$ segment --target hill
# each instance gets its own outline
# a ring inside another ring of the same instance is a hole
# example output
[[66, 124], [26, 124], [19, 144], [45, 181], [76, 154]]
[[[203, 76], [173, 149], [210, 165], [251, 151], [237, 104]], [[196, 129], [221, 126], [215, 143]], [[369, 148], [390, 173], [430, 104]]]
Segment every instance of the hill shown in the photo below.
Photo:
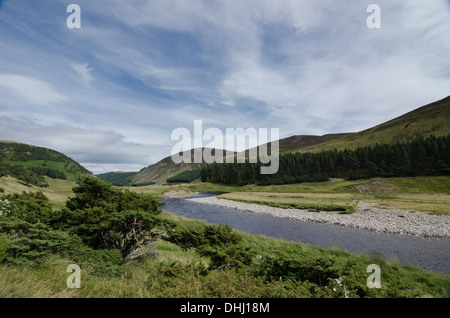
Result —
[[[300, 152], [318, 152], [326, 150], [341, 150], [348, 149], [353, 150], [359, 147], [369, 146], [373, 146], [377, 144], [394, 144], [398, 142], [404, 142], [413, 140], [419, 137], [431, 135], [438, 137], [450, 134], [450, 96], [443, 99], [421, 107], [415, 110], [389, 121], [368, 129], [359, 132], [351, 133], [327, 134], [322, 136], [306, 135], [297, 135], [279, 140], [279, 149], [281, 153]], [[147, 167], [132, 178], [132, 184], [151, 182], [161, 183], [185, 171], [202, 168], [206, 163], [196, 164], [174, 164], [170, 156], [154, 164]], [[226, 156], [234, 154], [232, 152], [228, 152]], [[247, 156], [250, 150], [245, 150]]]
[[116, 186], [126, 186], [131, 184], [132, 178], [139, 172], [122, 172], [118, 171], [116, 172], [111, 172], [99, 174], [96, 175], [96, 177], [102, 180], [112, 183]]
[[[404, 142], [413, 140], [420, 137], [425, 137], [432, 134], [436, 137], [445, 136], [450, 134], [450, 96], [443, 99], [421, 107], [389, 121], [368, 129], [358, 132], [350, 133], [328, 134], [322, 136], [308, 135], [296, 135], [279, 140], [279, 149], [280, 153], [298, 152], [317, 152], [336, 149], [341, 150], [347, 149], [352, 150], [359, 148], [357, 147], [373, 146], [377, 144], [394, 144], [398, 142]], [[267, 144], [269, 150], [272, 144]], [[244, 152], [248, 156], [249, 150]]]
[[432, 134], [437, 137], [444, 136], [450, 134], [450, 96], [443, 99], [419, 108], [389, 121], [368, 129], [359, 132], [353, 133], [333, 134], [321, 136], [294, 136], [280, 140], [280, 152], [317, 152], [325, 150], [332, 150], [355, 149], [359, 147], [370, 146], [377, 144], [394, 144], [398, 142], [410, 141], [419, 137], [425, 137]]
[[62, 153], [47, 148], [9, 141], [0, 141], [0, 176], [10, 175], [28, 184], [45, 186], [45, 182], [43, 176], [46, 176], [57, 179], [65, 179], [75, 181], [87, 175], [93, 174], [77, 162]]
[[[207, 164], [203, 161], [202, 163], [194, 163], [194, 148], [190, 151], [191, 153], [191, 163], [174, 163], [170, 155], [155, 164], [149, 166], [141, 170], [137, 175], [132, 178], [131, 184], [143, 184], [151, 182], [160, 183], [166, 182], [170, 178], [176, 176], [185, 171], [187, 171], [201, 168]], [[221, 150], [224, 156], [228, 156], [234, 154], [231, 152]], [[202, 148], [203, 150], [206, 148]]]

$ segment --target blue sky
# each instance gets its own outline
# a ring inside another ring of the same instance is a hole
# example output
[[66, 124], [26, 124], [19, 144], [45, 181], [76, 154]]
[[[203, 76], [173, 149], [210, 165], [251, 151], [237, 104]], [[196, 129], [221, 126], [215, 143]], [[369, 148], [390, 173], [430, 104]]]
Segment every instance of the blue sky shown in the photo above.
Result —
[[[169, 155], [175, 142], [170, 139], [173, 130], [181, 126], [193, 130], [194, 120], [202, 120], [204, 128], [216, 127], [225, 132], [225, 128], [279, 128], [281, 137], [304, 134], [322, 135], [329, 133], [360, 131], [450, 95], [450, 6], [447, 0], [370, 1], [360, 0], [223, 0], [219, 1], [207, 0], [107, 0], [2, 0], [0, 4], [0, 139], [13, 140], [51, 148], [66, 153], [95, 173], [116, 170], [138, 170]], [[81, 29], [68, 29], [66, 7], [73, 2], [81, 7]], [[381, 29], [367, 29], [367, 5], [377, 3], [381, 9]]]

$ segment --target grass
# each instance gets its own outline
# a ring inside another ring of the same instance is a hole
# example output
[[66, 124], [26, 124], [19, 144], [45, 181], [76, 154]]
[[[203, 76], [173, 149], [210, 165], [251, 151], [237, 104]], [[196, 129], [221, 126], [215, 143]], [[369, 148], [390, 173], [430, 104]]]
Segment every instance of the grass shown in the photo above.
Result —
[[390, 195], [385, 197], [379, 196], [368, 197], [365, 201], [378, 203], [379, 207], [402, 209], [407, 210], [424, 211], [436, 214], [441, 214], [450, 215], [450, 195], [441, 193], [431, 194], [423, 194], [401, 193]]
[[[208, 192], [221, 194], [225, 198], [288, 208], [296, 207], [315, 210], [320, 209], [329, 210], [347, 208], [351, 210], [355, 200], [359, 200], [377, 203], [382, 207], [387, 207], [410, 210], [427, 211], [440, 214], [450, 214], [450, 176], [434, 177], [390, 178], [380, 180], [399, 191], [365, 193], [361, 194], [354, 186], [366, 185], [379, 179], [349, 181], [341, 179], [333, 179], [327, 182], [298, 184], [261, 186], [256, 185], [236, 186], [226, 186], [196, 181], [189, 184], [180, 184], [170, 185], [158, 184], [140, 187], [126, 187], [122, 189], [150, 194], [162, 198], [164, 193], [173, 190], [185, 190], [195, 192]], [[66, 180], [59, 180], [46, 177], [49, 187], [41, 188], [34, 186], [27, 186], [10, 177], [1, 177], [0, 182], [0, 188], [4, 189], [5, 194], [27, 191], [42, 191], [56, 207], [61, 207], [72, 194], [72, 188], [77, 185], [74, 181]]]
[[320, 193], [278, 193], [256, 192], [236, 192], [220, 195], [219, 198], [220, 198], [243, 202], [260, 204], [274, 207], [304, 209], [314, 212], [319, 211], [339, 211], [342, 213], [354, 213], [356, 194], [340, 193], [336, 194]]
[[291, 208], [304, 209], [312, 211], [341, 211], [347, 213], [353, 212], [358, 201], [370, 202], [377, 203], [379, 207], [386, 208], [410, 210], [431, 212], [437, 214], [443, 214], [450, 215], [450, 195], [444, 194], [419, 194], [405, 193], [381, 194], [327, 193], [299, 193], [295, 194], [289, 193], [244, 192], [235, 192], [220, 195], [219, 198], [227, 199], [242, 202], [259, 204], [282, 208]]
[[[64, 297], [75, 298], [152, 298], [156, 297], [177, 298], [216, 297], [251, 298], [290, 297], [299, 298], [312, 296], [306, 282], [278, 281], [267, 282], [246, 272], [224, 271], [212, 271], [205, 275], [199, 273], [198, 266], [207, 266], [209, 260], [200, 256], [193, 250], [184, 251], [180, 247], [165, 241], [154, 243], [160, 254], [154, 259], [146, 259], [125, 264], [122, 277], [94, 274], [88, 268], [82, 268], [81, 289], [70, 289], [66, 287], [67, 266], [73, 262], [55, 255], [50, 256], [46, 262], [37, 266], [14, 266], [10, 264], [0, 264], [0, 297], [37, 298]], [[365, 200], [386, 206], [448, 213], [449, 200], [448, 187], [450, 177], [382, 179], [387, 183], [400, 191], [365, 193], [359, 193], [354, 186], [371, 184], [374, 180], [345, 181], [337, 179], [322, 183], [269, 186], [250, 185], [242, 187], [234, 187], [195, 182], [191, 184], [171, 185], [154, 185], [129, 189], [133, 191], [149, 193], [159, 197], [169, 190], [184, 190], [222, 193], [221, 197], [243, 200], [258, 200], [267, 204], [305, 206], [316, 207], [320, 205], [349, 206], [356, 200]], [[450, 277], [424, 271], [414, 266], [403, 266], [394, 260], [387, 261], [378, 255], [352, 254], [339, 247], [321, 248], [248, 233], [241, 233], [244, 243], [255, 251], [254, 261], [258, 262], [262, 256], [287, 255], [305, 260], [321, 257], [334, 257], [337, 265], [343, 267], [349, 262], [353, 264], [352, 272], [345, 277], [346, 285], [365, 290], [367, 297], [450, 297]], [[48, 179], [49, 188], [28, 187], [9, 177], [2, 177], [0, 181], [0, 186], [7, 193], [26, 191], [42, 191], [56, 207], [61, 206], [72, 193], [73, 181]], [[382, 271], [382, 289], [369, 289], [365, 287], [367, 276], [366, 269], [369, 264], [378, 264]], [[163, 211], [161, 217], [175, 221], [182, 228], [192, 229], [204, 225], [205, 221], [189, 219]]]
[[450, 194], [450, 176], [438, 176], [436, 177], [420, 177], [398, 178], [387, 178], [386, 180], [394, 186], [398, 188], [403, 192], [410, 193], [428, 193], [435, 194], [437, 193]]
[[209, 183], [195, 182], [184, 185], [193, 191], [202, 192], [224, 193], [233, 192], [260, 192], [283, 193], [360, 193], [354, 186], [369, 184], [377, 180], [381, 180], [387, 185], [398, 189], [399, 192], [410, 193], [441, 193], [450, 194], [450, 176], [434, 176], [432, 177], [416, 177], [394, 178], [380, 178], [357, 180], [352, 181], [341, 179], [331, 179], [327, 182], [292, 184], [260, 186], [256, 185], [230, 186]]
[[[53, 256], [40, 266], [22, 267], [0, 264], [0, 296], [5, 297], [32, 298], [91, 298], [153, 298], [157, 297], [174, 298], [269, 298], [273, 297], [292, 298], [310, 297], [310, 292], [308, 282], [276, 281], [265, 281], [246, 272], [226, 271], [211, 271], [205, 274], [199, 274], [198, 265], [207, 265], [208, 260], [199, 256], [196, 252], [190, 250], [186, 251], [171, 243], [159, 240], [155, 245], [160, 253], [157, 258], [137, 261], [126, 264], [124, 274], [119, 277], [92, 274], [88, 269], [81, 269], [81, 289], [67, 289], [66, 281], [70, 274], [65, 271], [71, 260]], [[292, 255], [301, 259], [324, 257], [333, 257], [338, 265], [353, 264], [352, 271], [344, 279], [347, 285], [364, 289], [367, 297], [450, 297], [450, 277], [424, 271], [414, 266], [402, 266], [394, 261], [388, 262], [378, 255], [354, 255], [341, 248], [320, 248], [298, 243], [285, 241], [247, 233], [241, 233], [244, 243], [255, 251], [255, 263], [263, 256]], [[366, 282], [368, 275], [366, 269], [369, 264], [378, 264], [382, 269], [382, 289], [367, 289]], [[176, 221], [182, 228], [195, 228], [206, 223], [202, 221], [189, 219], [166, 212], [162, 212], [162, 218]]]
[[[329, 210], [347, 208], [347, 212], [351, 212], [355, 200], [378, 203], [380, 207], [433, 212], [433, 213], [450, 215], [450, 176], [438, 176], [436, 177], [380, 178], [365, 180], [348, 181], [341, 179], [333, 179], [327, 182], [281, 185], [260, 186], [256, 185], [247, 185], [242, 187], [218, 185], [209, 183], [194, 183], [183, 186], [187, 189], [198, 192], [209, 192], [222, 194], [221, 198], [225, 198], [286, 208], [302, 208], [316, 210]], [[370, 190], [366, 193], [361, 193], [357, 188], [365, 188]]]
[[42, 188], [35, 186], [27, 186], [16, 179], [11, 177], [0, 177], [0, 187], [4, 189], [4, 193], [2, 194], [20, 193], [24, 191], [27, 192], [35, 192], [40, 191], [47, 196], [54, 206], [56, 208], [63, 206], [68, 198], [73, 194], [72, 188], [76, 186], [76, 181], [66, 180], [54, 179], [46, 177], [45, 178], [49, 185], [48, 187]]

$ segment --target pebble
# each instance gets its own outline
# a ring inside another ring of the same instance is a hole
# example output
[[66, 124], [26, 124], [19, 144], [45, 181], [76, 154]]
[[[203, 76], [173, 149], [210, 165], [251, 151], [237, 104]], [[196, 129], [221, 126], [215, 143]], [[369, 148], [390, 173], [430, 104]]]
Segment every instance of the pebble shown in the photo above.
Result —
[[375, 203], [362, 202], [360, 201], [352, 214], [341, 214], [337, 212], [311, 212], [307, 210], [295, 209], [286, 209], [254, 204], [240, 202], [212, 197], [205, 197], [203, 198], [192, 198], [186, 199], [194, 202], [213, 205], [261, 214], [267, 214], [278, 217], [307, 221], [326, 223], [364, 229], [384, 233], [403, 235], [411, 235], [430, 238], [435, 237], [450, 237], [450, 215], [437, 215], [422, 211], [416, 211], [393, 209], [378, 208]]

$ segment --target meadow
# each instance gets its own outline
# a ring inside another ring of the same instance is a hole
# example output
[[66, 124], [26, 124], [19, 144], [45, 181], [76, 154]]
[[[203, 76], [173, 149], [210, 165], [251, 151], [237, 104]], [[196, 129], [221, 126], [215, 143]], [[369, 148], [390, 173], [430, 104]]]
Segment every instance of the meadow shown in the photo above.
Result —
[[[175, 244], [161, 240], [154, 243], [159, 253], [155, 258], [148, 258], [122, 264], [120, 274], [95, 274], [91, 268], [81, 266], [81, 289], [67, 289], [67, 280], [70, 274], [66, 270], [72, 260], [55, 255], [50, 256], [44, 263], [34, 266], [14, 266], [6, 264], [0, 265], [0, 297], [35, 298], [161, 298], [325, 298], [366, 297], [375, 298], [450, 297], [450, 277], [423, 271], [417, 267], [401, 265], [394, 260], [387, 262], [379, 255], [372, 256], [351, 254], [339, 247], [326, 249], [270, 238], [264, 236], [237, 232], [243, 239], [243, 243], [254, 252], [254, 265], [237, 270], [206, 270], [210, 259], [200, 255], [193, 249], [186, 250]], [[321, 270], [320, 263], [324, 273], [338, 269], [341, 273], [341, 284], [336, 281], [339, 277], [331, 278], [321, 285], [311, 281], [295, 279], [295, 266], [299, 264], [309, 264], [313, 260], [318, 261], [313, 265], [317, 272]], [[164, 211], [161, 217], [177, 222], [181, 229], [195, 229], [205, 225], [204, 221], [187, 219]], [[367, 288], [367, 279], [370, 274], [365, 271], [370, 264], [378, 264], [381, 269], [381, 288]], [[276, 277], [261, 274], [264, 270], [269, 271], [268, 263], [277, 265], [279, 269], [289, 269], [287, 275]], [[331, 267], [326, 267], [326, 261], [333, 263]]]
[[[40, 263], [18, 263], [4, 262], [0, 264], [0, 297], [31, 298], [67, 297], [72, 298], [117, 298], [228, 298], [331, 298], [358, 297], [381, 298], [450, 297], [450, 276], [425, 271], [417, 267], [400, 265], [394, 257], [387, 261], [380, 255], [351, 254], [342, 247], [323, 248], [252, 234], [234, 231], [230, 234], [239, 242], [223, 252], [212, 245], [199, 246], [188, 242], [196, 242], [195, 236], [209, 226], [205, 221], [189, 219], [162, 210], [159, 217], [176, 225], [174, 232], [182, 235], [187, 241], [160, 239], [151, 244], [156, 250], [152, 257], [113, 263], [106, 259], [94, 259], [98, 263], [81, 262], [81, 289], [67, 288], [67, 266], [81, 261], [65, 254], [51, 253]], [[357, 200], [372, 200], [380, 205], [433, 210], [437, 213], [448, 213], [448, 177], [384, 179], [382, 183], [377, 179], [350, 181], [337, 179], [321, 183], [263, 186], [249, 185], [241, 187], [224, 186], [198, 182], [172, 185], [151, 185], [143, 187], [129, 187], [130, 191], [162, 197], [169, 191], [215, 192], [226, 198], [250, 201], [257, 200], [280, 206], [287, 204], [319, 206], [330, 204], [346, 206]], [[62, 209], [67, 199], [75, 197], [72, 188], [77, 185], [73, 181], [49, 179], [49, 188], [28, 187], [9, 177], [2, 177], [0, 181], [4, 194], [26, 191], [42, 191], [49, 199], [54, 209]], [[367, 284], [367, 266], [377, 264], [381, 269], [381, 288], [369, 288]], [[218, 261], [243, 254], [246, 258], [238, 268], [220, 269], [214, 265]], [[156, 231], [168, 231], [162, 227]]]
[[436, 177], [381, 178], [350, 181], [342, 179], [333, 179], [327, 182], [261, 186], [253, 185], [246, 185], [242, 187], [218, 185], [210, 183], [193, 183], [185, 186], [185, 188], [195, 192], [210, 192], [220, 194], [220, 198], [229, 199], [243, 202], [256, 203], [285, 208], [301, 208], [315, 210], [328, 210], [333, 209], [351, 212], [357, 201], [376, 203], [378, 207], [410, 210], [425, 211], [440, 214], [450, 214], [450, 177], [446, 176]]

